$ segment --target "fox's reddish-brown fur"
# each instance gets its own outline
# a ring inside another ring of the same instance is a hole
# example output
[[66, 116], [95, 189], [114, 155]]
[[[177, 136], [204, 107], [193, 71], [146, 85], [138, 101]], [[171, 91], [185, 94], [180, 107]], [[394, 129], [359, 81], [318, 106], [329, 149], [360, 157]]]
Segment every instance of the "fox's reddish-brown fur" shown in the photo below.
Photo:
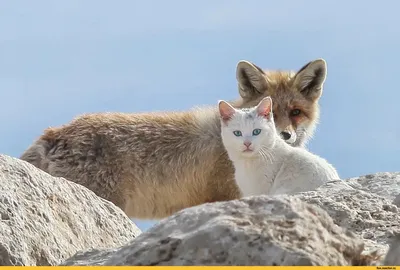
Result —
[[[234, 170], [222, 143], [220, 135], [220, 123], [217, 106], [206, 108], [198, 108], [184, 112], [120, 113], [96, 113], [83, 115], [60, 127], [46, 129], [43, 135], [39, 138], [22, 154], [21, 159], [30, 163], [54, 176], [62, 177], [87, 187], [99, 196], [116, 204], [130, 217], [144, 219], [156, 219], [168, 216], [179, 210], [203, 203], [236, 199], [242, 197], [233, 178]], [[254, 106], [265, 96], [271, 96], [274, 102], [274, 114], [276, 125], [279, 131], [296, 132], [297, 139], [291, 143], [295, 147], [302, 147], [311, 136], [319, 116], [318, 102], [326, 75], [326, 64], [324, 60], [318, 59], [309, 63], [297, 72], [275, 71], [264, 71], [250, 62], [240, 61], [237, 67], [237, 76], [240, 98], [232, 103], [238, 108]], [[294, 109], [299, 109], [300, 113], [292, 113]]]

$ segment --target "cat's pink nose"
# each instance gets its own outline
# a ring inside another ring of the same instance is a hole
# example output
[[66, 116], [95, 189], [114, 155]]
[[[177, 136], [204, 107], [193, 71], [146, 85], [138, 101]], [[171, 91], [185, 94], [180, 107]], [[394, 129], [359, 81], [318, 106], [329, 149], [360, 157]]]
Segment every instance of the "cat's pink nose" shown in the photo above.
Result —
[[243, 143], [247, 148], [251, 145], [251, 142], [247, 142], [247, 141]]

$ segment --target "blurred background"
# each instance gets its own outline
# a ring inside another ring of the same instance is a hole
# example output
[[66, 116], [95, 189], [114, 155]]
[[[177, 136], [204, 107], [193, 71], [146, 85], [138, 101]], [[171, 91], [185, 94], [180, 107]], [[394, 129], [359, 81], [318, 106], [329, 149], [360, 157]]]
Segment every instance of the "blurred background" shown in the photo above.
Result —
[[[264, 69], [298, 69], [308, 62], [317, 58], [324, 58], [328, 65], [328, 73], [321, 101], [321, 119], [313, 140], [308, 145], [310, 150], [324, 157], [336, 166], [342, 178], [346, 178], [379, 172], [400, 170], [400, 141], [399, 108], [400, 91], [397, 84], [400, 41], [400, 2], [392, 1], [379, 2], [355, 0], [351, 1], [321, 1], [219, 0], [185, 1], [181, 0], [157, 1], [119, 0], [111, 2], [102, 0], [34, 1], [7, 0], [0, 3], [0, 119], [2, 126], [0, 134], [0, 153], [18, 157], [47, 127], [61, 125], [68, 122], [77, 115], [88, 112], [118, 111], [127, 112], [185, 110], [199, 104], [216, 104], [218, 99], [235, 99], [238, 95], [235, 72], [237, 62], [243, 59], [251, 61]], [[155, 222], [135, 220], [136, 224], [144, 231]]]

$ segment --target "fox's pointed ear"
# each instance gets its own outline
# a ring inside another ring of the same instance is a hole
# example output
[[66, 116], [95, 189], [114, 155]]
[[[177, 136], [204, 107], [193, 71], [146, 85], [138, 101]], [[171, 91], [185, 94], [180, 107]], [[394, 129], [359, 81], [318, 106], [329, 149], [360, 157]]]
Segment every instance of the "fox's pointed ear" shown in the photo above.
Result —
[[327, 73], [327, 65], [325, 59], [317, 59], [310, 62], [304, 66], [298, 71], [294, 77], [294, 86], [307, 98], [313, 101], [319, 99], [322, 94], [323, 85], [325, 81]]
[[243, 60], [238, 62], [236, 70], [236, 78], [238, 83], [239, 93], [242, 98], [249, 98], [255, 95], [259, 95], [265, 92], [267, 87], [267, 81], [264, 75], [265, 75], [264, 71], [253, 63]]
[[219, 111], [221, 119], [225, 122], [229, 121], [231, 119], [235, 112], [235, 110], [230, 104], [223, 100], [220, 100], [218, 103]]
[[257, 115], [265, 118], [270, 119], [271, 118], [272, 108], [272, 100], [269, 96], [264, 98], [263, 98], [259, 103], [256, 108]]

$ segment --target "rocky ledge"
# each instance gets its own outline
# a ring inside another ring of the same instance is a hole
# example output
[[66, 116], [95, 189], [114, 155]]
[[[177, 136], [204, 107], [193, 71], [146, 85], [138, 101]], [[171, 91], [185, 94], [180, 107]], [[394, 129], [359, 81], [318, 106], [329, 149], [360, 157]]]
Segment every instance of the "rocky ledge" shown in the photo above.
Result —
[[185, 209], [160, 221], [143, 234], [119, 208], [97, 196], [86, 188], [61, 178], [53, 177], [18, 159], [0, 155], [0, 265], [381, 265], [400, 265], [400, 173], [381, 173], [327, 183], [316, 190], [297, 194], [293, 196], [255, 196], [232, 201], [205, 204]]
[[0, 265], [15, 265], [32, 266], [55, 265], [73, 255], [78, 251], [93, 248], [108, 248], [122, 246], [142, 233], [121, 210], [113, 204], [96, 196], [93, 192], [81, 186], [61, 178], [53, 177], [30, 164], [21, 160], [0, 154]]

